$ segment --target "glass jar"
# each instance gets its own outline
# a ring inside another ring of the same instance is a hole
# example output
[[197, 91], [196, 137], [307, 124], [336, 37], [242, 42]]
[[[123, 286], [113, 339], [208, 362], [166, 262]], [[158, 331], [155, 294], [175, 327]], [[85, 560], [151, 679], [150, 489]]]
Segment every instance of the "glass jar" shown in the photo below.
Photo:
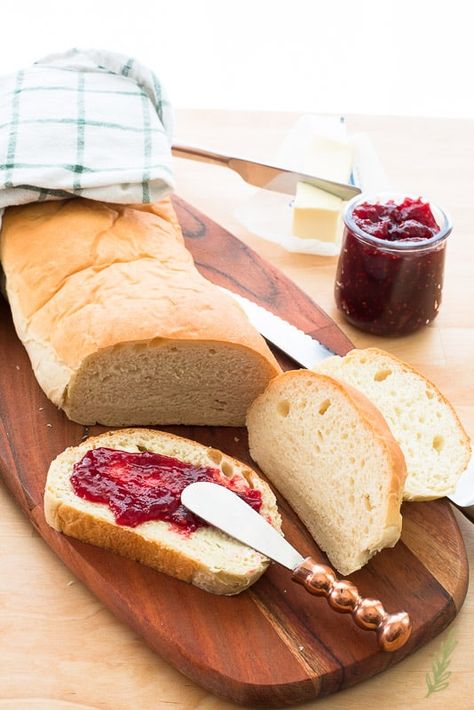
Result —
[[353, 210], [364, 203], [370, 205], [401, 204], [406, 196], [386, 193], [372, 197], [359, 195], [348, 203], [343, 214], [344, 230], [336, 275], [335, 296], [338, 309], [343, 313], [347, 321], [357, 328], [378, 335], [395, 336], [408, 334], [432, 322], [439, 310], [442, 291], [446, 241], [453, 228], [450, 219], [444, 211], [430, 202], [431, 212], [440, 230], [430, 238], [387, 241], [366, 232], [355, 222]]

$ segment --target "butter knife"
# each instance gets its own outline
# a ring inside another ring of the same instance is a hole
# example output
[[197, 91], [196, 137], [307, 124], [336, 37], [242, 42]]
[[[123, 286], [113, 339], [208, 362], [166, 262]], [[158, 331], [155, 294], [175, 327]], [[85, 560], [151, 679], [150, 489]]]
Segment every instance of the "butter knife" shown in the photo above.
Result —
[[184, 506], [210, 524], [290, 570], [292, 581], [300, 584], [312, 595], [325, 596], [332, 609], [341, 613], [350, 613], [356, 625], [365, 630], [372, 630], [376, 632], [379, 646], [383, 651], [396, 651], [406, 643], [411, 633], [411, 622], [408, 614], [403, 611], [393, 614], [388, 614], [379, 600], [360, 597], [356, 586], [348, 580], [339, 580], [331, 567], [319, 563], [311, 557], [304, 558], [291, 544], [260, 515], [231, 490], [217, 484], [208, 482], [199, 482], [186, 486], [181, 495], [181, 501]]
[[249, 184], [269, 190], [294, 195], [296, 191], [297, 182], [306, 182], [344, 200], [348, 200], [361, 192], [359, 188], [351, 184], [336, 182], [304, 173], [290, 170], [284, 167], [266, 164], [213, 152], [194, 147], [175, 144], [172, 148], [172, 153], [175, 157], [186, 158], [227, 167], [235, 171]]

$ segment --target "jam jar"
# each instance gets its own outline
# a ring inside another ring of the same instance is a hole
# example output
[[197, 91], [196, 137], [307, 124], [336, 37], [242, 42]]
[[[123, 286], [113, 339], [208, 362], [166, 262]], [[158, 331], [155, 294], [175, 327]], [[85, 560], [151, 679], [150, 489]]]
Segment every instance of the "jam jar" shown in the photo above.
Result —
[[408, 334], [430, 323], [436, 317], [441, 303], [446, 241], [453, 227], [448, 215], [438, 207], [422, 198], [387, 194], [371, 197], [361, 194], [348, 203], [343, 214], [344, 231], [336, 275], [335, 294], [337, 306], [348, 322], [360, 329], [377, 335], [396, 336]]

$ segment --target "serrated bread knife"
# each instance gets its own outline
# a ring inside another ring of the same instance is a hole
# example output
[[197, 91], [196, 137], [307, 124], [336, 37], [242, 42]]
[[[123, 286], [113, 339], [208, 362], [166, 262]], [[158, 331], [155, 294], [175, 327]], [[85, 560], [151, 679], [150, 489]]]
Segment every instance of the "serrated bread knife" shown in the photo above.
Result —
[[379, 600], [360, 597], [356, 586], [348, 580], [338, 580], [335, 573], [329, 566], [320, 564], [311, 557], [303, 558], [295, 548], [259, 514], [232, 491], [218, 484], [206, 482], [199, 482], [186, 486], [181, 495], [181, 501], [184, 506], [210, 524], [287, 568], [292, 572], [291, 579], [300, 584], [311, 594], [326, 597], [331, 608], [336, 612], [350, 613], [355, 623], [362, 629], [376, 631], [379, 648], [385, 651], [395, 651], [405, 644], [411, 634], [411, 622], [407, 613], [403, 611], [393, 614], [388, 614]]
[[[248, 299], [226, 289], [221, 288], [241, 306], [251, 323], [265, 338], [300, 365], [308, 369], [312, 368], [320, 361], [335, 354], [335, 353], [318, 341], [288, 322]], [[474, 454], [467, 468], [459, 480], [455, 492], [448, 496], [449, 500], [472, 522], [474, 522]]]
[[224, 288], [219, 287], [239, 304], [256, 330], [266, 339], [276, 346], [301, 366], [310, 369], [319, 361], [335, 355], [335, 353], [318, 341], [291, 324], [250, 300]]

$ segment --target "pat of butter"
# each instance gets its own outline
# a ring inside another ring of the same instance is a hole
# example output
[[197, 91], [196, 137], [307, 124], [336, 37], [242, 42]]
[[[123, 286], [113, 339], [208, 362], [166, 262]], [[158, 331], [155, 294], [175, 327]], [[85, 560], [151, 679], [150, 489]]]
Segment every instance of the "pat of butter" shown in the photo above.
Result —
[[293, 234], [299, 238], [316, 239], [327, 242], [336, 242], [339, 234], [341, 223], [341, 212], [343, 200], [320, 189], [306, 183], [298, 183], [293, 210]]
[[[335, 243], [338, 239], [341, 227], [340, 215], [342, 210], [343, 200], [306, 183], [298, 183], [293, 210], [293, 234], [297, 237]], [[351, 176], [353, 157], [352, 146], [346, 141], [341, 141], [320, 137], [314, 140], [308, 147], [306, 157], [303, 163], [303, 168], [306, 173], [338, 182], [347, 182]]]

